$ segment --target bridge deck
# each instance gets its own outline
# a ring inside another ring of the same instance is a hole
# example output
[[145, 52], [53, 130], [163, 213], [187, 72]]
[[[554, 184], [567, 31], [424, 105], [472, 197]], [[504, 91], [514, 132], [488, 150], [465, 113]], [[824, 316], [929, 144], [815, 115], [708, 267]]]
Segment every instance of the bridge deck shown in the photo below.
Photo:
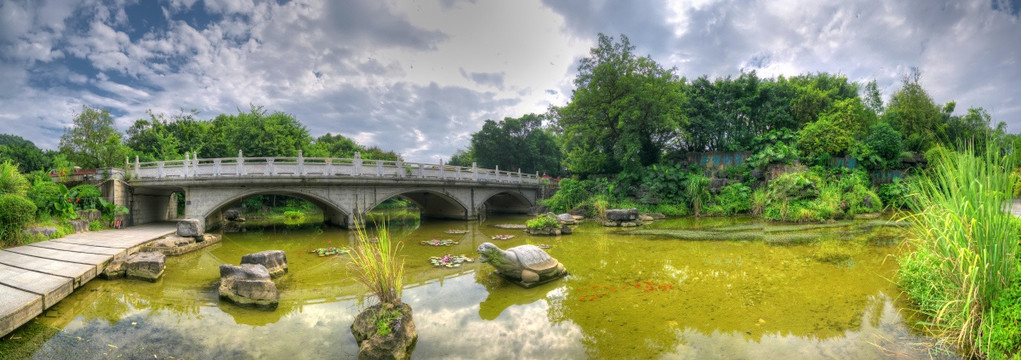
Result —
[[144, 244], [176, 231], [175, 223], [154, 223], [117, 230], [110, 230], [72, 234], [62, 238], [6, 249], [0, 251], [0, 337], [5, 336], [58, 302], [83, 284], [96, 277], [112, 259], [137, 251]]

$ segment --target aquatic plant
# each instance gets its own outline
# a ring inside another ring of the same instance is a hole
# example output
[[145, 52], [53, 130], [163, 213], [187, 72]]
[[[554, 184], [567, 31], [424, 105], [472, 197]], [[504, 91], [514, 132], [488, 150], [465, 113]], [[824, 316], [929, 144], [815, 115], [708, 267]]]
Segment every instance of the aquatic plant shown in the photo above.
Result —
[[536, 218], [526, 221], [526, 228], [536, 230], [541, 229], [549, 229], [556, 228], [560, 226], [559, 220], [555, 217], [548, 214], [539, 214]]
[[420, 241], [421, 245], [433, 246], [435, 247], [456, 245], [460, 243], [451, 239], [445, 239], [441, 240], [437, 239], [432, 239], [425, 241]]
[[447, 254], [442, 256], [436, 256], [430, 257], [429, 261], [433, 266], [440, 267], [452, 268], [456, 267], [460, 267], [462, 263], [470, 263], [475, 261], [471, 258], [464, 255], [457, 255]]
[[355, 270], [356, 279], [368, 288], [372, 294], [378, 298], [381, 303], [390, 304], [401, 304], [401, 294], [403, 285], [404, 265], [403, 259], [397, 255], [402, 244], [400, 242], [394, 243], [390, 236], [386, 222], [380, 222], [375, 227], [377, 242], [373, 243], [371, 238], [366, 232], [365, 227], [358, 227], [355, 232], [358, 239], [356, 246], [350, 251], [351, 257], [351, 264]]
[[345, 247], [340, 248], [332, 247], [327, 248], [318, 248], [314, 250], [310, 251], [310, 253], [314, 253], [321, 257], [336, 255], [348, 254], [351, 250]]
[[468, 230], [456, 229], [449, 229], [445, 231], [443, 231], [447, 234], [465, 234], [469, 232]]
[[1001, 156], [999, 147], [991, 142], [984, 153], [977, 156], [971, 147], [958, 151], [936, 151], [931, 167], [912, 187], [914, 213], [909, 216], [913, 238], [909, 241], [916, 250], [900, 259], [900, 285], [931, 321], [924, 323], [930, 331], [969, 356], [981, 357], [989, 346], [989, 336], [991, 332], [990, 304], [1014, 280], [1019, 232], [1009, 211], [1014, 187], [1011, 172], [1015, 165], [1008, 158]]
[[511, 239], [515, 237], [514, 235], [506, 234], [500, 234], [491, 237], [492, 240], [507, 240]]

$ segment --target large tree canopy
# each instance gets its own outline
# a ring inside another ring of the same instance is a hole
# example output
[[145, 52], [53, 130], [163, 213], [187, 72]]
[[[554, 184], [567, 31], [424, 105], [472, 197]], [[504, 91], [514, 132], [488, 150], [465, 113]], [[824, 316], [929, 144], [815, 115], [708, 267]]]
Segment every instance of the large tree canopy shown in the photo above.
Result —
[[121, 142], [122, 134], [114, 128], [114, 121], [107, 110], [98, 110], [83, 105], [81, 112], [75, 116], [72, 127], [66, 129], [60, 140], [59, 147], [61, 152], [66, 154], [69, 159], [84, 168], [91, 169], [123, 166], [128, 150]]
[[533, 114], [528, 114], [518, 118], [506, 118], [498, 122], [487, 120], [480, 131], [472, 135], [471, 147], [473, 159], [480, 167], [491, 168], [498, 166], [502, 169], [513, 171], [519, 169], [527, 173], [539, 172], [549, 174], [559, 174], [560, 160], [560, 152], [552, 135], [545, 131], [542, 127], [542, 120], [540, 116]]
[[666, 147], [680, 136], [681, 127], [686, 123], [682, 106], [684, 96], [682, 90], [683, 80], [676, 76], [673, 69], [665, 69], [649, 58], [636, 56], [627, 37], [622, 35], [618, 43], [611, 37], [600, 33], [597, 47], [592, 49], [589, 57], [582, 59], [575, 82], [576, 87], [571, 100], [566, 106], [553, 108], [551, 113], [563, 138], [563, 149], [567, 170], [577, 174], [587, 174], [624, 172], [638, 173], [642, 167], [656, 163]]
[[34, 143], [16, 135], [0, 134], [0, 162], [6, 160], [10, 160], [17, 164], [20, 172], [26, 173], [38, 170], [46, 170], [50, 165], [51, 161], [42, 150], [37, 147]]
[[311, 138], [307, 129], [291, 115], [280, 112], [269, 114], [260, 107], [252, 106], [249, 112], [240, 112], [236, 115], [230, 115], [222, 114], [213, 119], [208, 135], [207, 145], [199, 153], [204, 157], [228, 157], [237, 156], [238, 150], [242, 150], [244, 156], [259, 157], [298, 156], [298, 150], [302, 150], [310, 144]]

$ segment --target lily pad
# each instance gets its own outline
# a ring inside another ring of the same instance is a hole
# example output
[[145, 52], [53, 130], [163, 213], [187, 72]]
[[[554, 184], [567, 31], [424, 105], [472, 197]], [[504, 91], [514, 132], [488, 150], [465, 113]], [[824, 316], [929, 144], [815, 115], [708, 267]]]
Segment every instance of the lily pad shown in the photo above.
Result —
[[470, 231], [467, 230], [455, 229], [449, 229], [443, 232], [450, 234], [466, 234]]
[[492, 240], [507, 240], [511, 239], [515, 237], [514, 235], [504, 234], [499, 234], [501, 235], [496, 235], [491, 237]]
[[429, 259], [431, 264], [436, 267], [452, 268], [459, 267], [464, 263], [473, 263], [474, 259], [467, 257], [464, 255], [457, 255], [447, 254], [440, 257], [434, 256]]
[[422, 245], [433, 246], [437, 247], [442, 246], [447, 246], [456, 245], [460, 242], [449, 239], [431, 239], [433, 240], [421, 241], [420, 244]]
[[330, 247], [328, 248], [318, 248], [314, 250], [310, 251], [310, 253], [313, 253], [321, 257], [347, 254], [351, 251], [345, 247], [338, 248], [334, 247]]

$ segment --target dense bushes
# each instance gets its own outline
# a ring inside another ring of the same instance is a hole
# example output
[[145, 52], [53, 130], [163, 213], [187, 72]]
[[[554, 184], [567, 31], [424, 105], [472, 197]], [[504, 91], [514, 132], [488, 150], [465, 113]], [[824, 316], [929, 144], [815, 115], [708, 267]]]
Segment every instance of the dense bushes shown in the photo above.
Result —
[[67, 218], [72, 218], [76, 216], [74, 210], [74, 204], [72, 203], [69, 190], [62, 184], [55, 183], [48, 180], [37, 180], [28, 191], [28, 197], [36, 206], [38, 210], [38, 215], [42, 218], [48, 217]]
[[16, 243], [21, 237], [21, 232], [25, 225], [32, 221], [37, 207], [25, 197], [13, 194], [0, 194], [0, 241], [5, 247]]
[[869, 186], [869, 180], [862, 171], [841, 171], [837, 174], [820, 175], [818, 170], [810, 172], [806, 171], [783, 174], [769, 183], [761, 199], [762, 216], [768, 220], [803, 222], [837, 219], [856, 214], [877, 212], [883, 209], [883, 203], [879, 197]]
[[74, 205], [76, 210], [97, 209], [101, 209], [101, 203], [102, 195], [100, 189], [94, 185], [84, 184], [73, 187], [69, 191], [70, 195], [73, 199]]

